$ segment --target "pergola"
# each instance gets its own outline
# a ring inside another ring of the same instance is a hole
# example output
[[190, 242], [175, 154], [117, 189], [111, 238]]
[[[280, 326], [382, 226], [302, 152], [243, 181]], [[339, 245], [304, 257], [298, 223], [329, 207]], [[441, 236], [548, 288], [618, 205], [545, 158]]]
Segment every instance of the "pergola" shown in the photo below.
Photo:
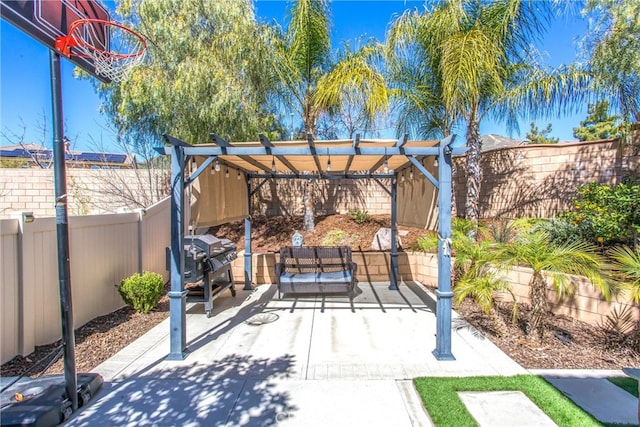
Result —
[[[211, 133], [212, 144], [192, 145], [165, 134], [166, 147], [158, 148], [159, 153], [171, 155], [171, 245], [170, 268], [171, 289], [168, 294], [170, 301], [170, 347], [169, 360], [182, 360], [187, 356], [186, 337], [186, 291], [184, 287], [184, 257], [183, 244], [185, 228], [185, 190], [195, 183], [201, 184], [199, 194], [203, 206], [213, 207], [219, 218], [236, 219], [245, 218], [245, 249], [244, 260], [245, 290], [252, 290], [251, 235], [251, 197], [268, 181], [274, 179], [373, 179], [391, 196], [391, 234], [390, 290], [398, 290], [397, 210], [398, 176], [408, 170], [420, 172], [438, 191], [438, 280], [436, 314], [437, 323], [435, 357], [439, 360], [455, 360], [451, 350], [451, 258], [451, 204], [452, 156], [466, 153], [463, 140], [456, 141], [453, 135], [439, 141], [408, 141], [408, 134], [397, 140], [364, 140], [357, 135], [353, 140], [316, 141], [310, 134], [304, 141], [287, 141], [271, 142], [261, 133], [258, 142], [229, 142]], [[222, 183], [208, 186], [199, 177], [215, 176], [202, 173], [208, 170], [221, 170], [223, 167], [227, 175], [230, 168], [238, 177], [235, 190]], [[437, 179], [421, 162], [426, 157], [433, 157], [437, 162]], [[235, 209], [233, 215], [224, 209], [225, 202]], [[391, 189], [382, 183], [380, 179], [390, 179]], [[193, 172], [189, 166], [193, 160], [197, 167]], [[241, 184], [244, 191], [236, 191]], [[238, 192], [245, 196], [239, 199]]]

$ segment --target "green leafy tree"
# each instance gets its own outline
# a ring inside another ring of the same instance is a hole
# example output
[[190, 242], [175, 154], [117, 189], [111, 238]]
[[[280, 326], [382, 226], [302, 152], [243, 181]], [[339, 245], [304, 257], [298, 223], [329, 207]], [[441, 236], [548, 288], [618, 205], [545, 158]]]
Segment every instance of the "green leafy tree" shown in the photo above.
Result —
[[526, 138], [529, 140], [529, 144], [554, 144], [558, 143], [558, 138], [549, 138], [548, 136], [552, 130], [552, 125], [548, 124], [546, 128], [540, 131], [536, 124], [532, 121], [530, 124], [530, 131], [526, 134]]
[[168, 132], [190, 143], [209, 142], [211, 131], [231, 140], [255, 140], [259, 131], [278, 139], [284, 133], [274, 106], [268, 101], [273, 89], [272, 70], [268, 45], [270, 29], [257, 23], [252, 2], [248, 0], [223, 2], [203, 0], [123, 0], [118, 2], [118, 12], [129, 25], [135, 27], [148, 41], [147, 60], [133, 70], [124, 81], [98, 87], [104, 99], [104, 109], [120, 132], [134, 131], [148, 133], [157, 137]]
[[588, 104], [587, 119], [580, 122], [580, 127], [573, 128], [573, 135], [581, 141], [588, 141], [615, 138], [620, 137], [618, 122], [620, 116], [613, 115], [609, 115], [609, 103], [606, 99], [593, 104]]
[[515, 241], [504, 246], [497, 257], [503, 264], [524, 266], [533, 269], [532, 277], [529, 283], [530, 289], [531, 313], [528, 325], [528, 332], [536, 332], [541, 341], [544, 335], [547, 313], [549, 308], [547, 292], [548, 291], [547, 280], [551, 279], [553, 287], [559, 297], [573, 294], [575, 286], [574, 279], [569, 275], [577, 275], [586, 277], [608, 300], [610, 296], [610, 290], [601, 267], [605, 262], [593, 246], [580, 241], [557, 245], [551, 243], [548, 235], [542, 231], [541, 232], [524, 233]]
[[465, 216], [477, 225], [479, 214], [479, 198], [482, 173], [480, 166], [481, 141], [479, 131], [481, 121], [488, 116], [502, 119], [511, 127], [516, 127], [518, 116], [548, 113], [554, 108], [566, 108], [581, 100], [585, 93], [581, 89], [589, 84], [589, 76], [581, 70], [568, 68], [549, 72], [531, 56], [531, 43], [543, 33], [545, 20], [550, 17], [552, 12], [547, 3], [521, 0], [498, 0], [490, 2], [480, 2], [469, 0], [451, 0], [440, 3], [430, 10], [408, 12], [393, 23], [387, 42], [392, 50], [401, 45], [413, 62], [404, 69], [410, 70], [423, 64], [425, 81], [418, 82], [400, 73], [393, 79], [402, 79], [399, 83], [410, 85], [421, 84], [420, 89], [398, 91], [399, 96], [406, 97], [413, 93], [421, 93], [406, 101], [410, 106], [424, 102], [424, 112], [438, 111], [434, 116], [442, 119], [442, 133], [448, 132], [450, 124], [463, 120], [467, 127], [466, 137], [468, 148], [466, 160], [467, 175]]
[[640, 121], [640, 18], [640, 3], [636, 0], [587, 0], [582, 13], [590, 19], [590, 27], [585, 36], [582, 46], [582, 50], [595, 80], [594, 85], [612, 104], [616, 111], [620, 112], [622, 123], [630, 123]]

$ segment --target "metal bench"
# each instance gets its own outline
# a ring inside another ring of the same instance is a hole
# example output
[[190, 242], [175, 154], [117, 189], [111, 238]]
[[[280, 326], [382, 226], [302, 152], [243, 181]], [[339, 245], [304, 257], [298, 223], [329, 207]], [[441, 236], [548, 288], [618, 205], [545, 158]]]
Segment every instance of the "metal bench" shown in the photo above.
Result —
[[290, 293], [319, 293], [323, 294], [346, 293], [352, 298], [356, 281], [357, 266], [352, 260], [352, 253], [350, 247], [334, 247], [308, 246], [306, 247], [285, 247], [280, 249], [280, 260], [275, 265], [275, 273], [278, 289], [278, 295]]

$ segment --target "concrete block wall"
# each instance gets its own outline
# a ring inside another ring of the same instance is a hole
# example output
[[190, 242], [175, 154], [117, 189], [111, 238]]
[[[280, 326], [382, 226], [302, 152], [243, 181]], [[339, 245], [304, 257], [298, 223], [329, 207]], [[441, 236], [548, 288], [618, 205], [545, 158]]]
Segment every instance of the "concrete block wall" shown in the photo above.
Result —
[[[169, 193], [155, 192], [155, 188], [163, 188], [165, 184], [161, 176], [156, 176], [156, 181], [151, 184], [146, 176], [140, 176], [148, 172], [142, 170], [122, 169], [80, 169], [68, 168], [67, 173], [68, 211], [69, 215], [80, 215], [113, 213], [148, 207], [165, 197]], [[0, 171], [0, 218], [10, 218], [12, 213], [22, 211], [33, 212], [35, 217], [50, 217], [55, 215], [54, 178], [53, 169], [3, 168]], [[154, 185], [154, 189], [147, 188]]]
[[[483, 176], [480, 198], [480, 216], [484, 218], [552, 217], [571, 206], [571, 202], [577, 197], [577, 188], [581, 185], [596, 181], [603, 184], [615, 184], [629, 177], [638, 177], [640, 173], [640, 142], [622, 147], [617, 140], [598, 141], [544, 145], [527, 145], [484, 152], [481, 160]], [[463, 156], [455, 159], [454, 183], [456, 211], [463, 214], [466, 197], [466, 179], [464, 164], [467, 158]], [[636, 133], [635, 139], [640, 139]]]
[[[312, 180], [314, 210], [317, 215], [343, 214], [356, 209], [366, 211], [370, 214], [387, 214], [391, 213], [390, 197], [375, 181], [362, 179], [356, 180], [343, 179], [339, 180]], [[295, 179], [291, 180], [281, 180], [277, 182], [271, 180], [260, 189], [252, 198], [253, 212], [270, 216], [289, 215], [300, 215], [304, 214], [303, 196], [308, 180]], [[390, 188], [390, 184], [388, 179], [381, 179], [382, 184]]]

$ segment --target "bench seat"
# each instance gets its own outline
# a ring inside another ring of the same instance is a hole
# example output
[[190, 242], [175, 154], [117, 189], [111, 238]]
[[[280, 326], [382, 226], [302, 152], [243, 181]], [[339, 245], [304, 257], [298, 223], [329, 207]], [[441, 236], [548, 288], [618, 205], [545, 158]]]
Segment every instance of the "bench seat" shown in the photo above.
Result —
[[355, 284], [357, 267], [351, 260], [351, 249], [347, 247], [285, 247], [280, 250], [280, 260], [275, 266], [275, 272], [279, 295], [290, 293], [333, 293], [347, 293], [352, 297]]

